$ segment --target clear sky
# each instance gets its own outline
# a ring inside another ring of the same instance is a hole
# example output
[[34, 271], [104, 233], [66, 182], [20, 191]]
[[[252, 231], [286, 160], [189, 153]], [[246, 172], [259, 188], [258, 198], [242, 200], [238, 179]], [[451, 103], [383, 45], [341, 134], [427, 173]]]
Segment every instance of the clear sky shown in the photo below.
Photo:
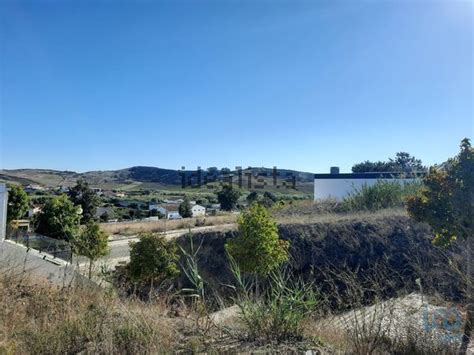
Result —
[[429, 164], [441, 162], [457, 153], [460, 139], [473, 136], [473, 1], [388, 1], [303, 1], [216, 1], [16, 1], [0, 0], [1, 167], [6, 168], [48, 168], [79, 171], [116, 169], [137, 165], [158, 166], [172, 169], [217, 166], [274, 166], [313, 172], [327, 172], [330, 165], [338, 165], [348, 172], [353, 164], [364, 160], [384, 160], [400, 151], [407, 151]]

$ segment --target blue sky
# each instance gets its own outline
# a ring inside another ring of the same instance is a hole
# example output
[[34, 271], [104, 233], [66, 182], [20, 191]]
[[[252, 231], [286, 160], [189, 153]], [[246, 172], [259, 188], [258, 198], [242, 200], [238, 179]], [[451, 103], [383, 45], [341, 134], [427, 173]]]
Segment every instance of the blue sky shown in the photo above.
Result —
[[353, 164], [365, 160], [384, 160], [400, 151], [407, 151], [429, 164], [440, 162], [457, 153], [460, 139], [473, 136], [473, 1], [262, 1], [46, 1], [27, 2], [0, 0], [1, 167], [6, 168], [48, 168], [79, 171], [116, 169], [137, 165], [157, 166], [175, 169], [216, 166], [275, 166], [313, 172], [327, 172], [330, 165], [338, 165], [348, 172]]

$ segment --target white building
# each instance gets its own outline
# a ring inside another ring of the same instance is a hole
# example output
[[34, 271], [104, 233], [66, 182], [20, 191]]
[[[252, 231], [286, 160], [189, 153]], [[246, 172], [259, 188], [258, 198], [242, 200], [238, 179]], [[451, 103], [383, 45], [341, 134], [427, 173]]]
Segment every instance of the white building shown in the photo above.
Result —
[[355, 191], [365, 186], [370, 186], [375, 184], [379, 181], [392, 181], [404, 184], [413, 182], [423, 176], [423, 173], [409, 173], [387, 172], [361, 173], [339, 173], [339, 168], [331, 168], [331, 173], [327, 174], [314, 174], [314, 200], [317, 201], [328, 199], [342, 200], [350, 193]]
[[167, 216], [166, 214], [167, 218], [167, 219], [171, 220], [182, 219], [182, 217], [179, 213], [178, 211], [168, 211]]
[[164, 216], [168, 219], [179, 219], [183, 218], [179, 215], [179, 205], [177, 204], [153, 204], [149, 205], [149, 211], [155, 210]]
[[205, 216], [206, 212], [206, 208], [203, 206], [195, 204], [191, 208], [192, 213], [192, 217], [194, 217]]
[[5, 184], [1, 183], [0, 184], [0, 242], [4, 240], [6, 236], [7, 214], [8, 196], [8, 192]]

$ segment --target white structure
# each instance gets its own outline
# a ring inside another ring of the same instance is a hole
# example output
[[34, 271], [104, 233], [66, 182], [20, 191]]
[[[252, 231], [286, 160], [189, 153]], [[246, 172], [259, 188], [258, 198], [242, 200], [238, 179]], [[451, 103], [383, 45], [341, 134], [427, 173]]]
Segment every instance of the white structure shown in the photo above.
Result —
[[33, 216], [41, 212], [41, 208], [39, 207], [33, 207], [28, 210], [28, 218], [30, 218], [35, 217]]
[[341, 200], [349, 194], [365, 186], [369, 186], [373, 185], [379, 181], [391, 181], [403, 184], [414, 182], [424, 174], [422, 173], [411, 174], [407, 173], [388, 172], [380, 173], [339, 173], [339, 168], [331, 168], [331, 174], [314, 174], [314, 201], [329, 199]]
[[206, 212], [206, 208], [203, 206], [195, 204], [191, 208], [192, 213], [192, 217], [194, 217], [205, 216]]
[[179, 205], [175, 204], [153, 204], [149, 205], [149, 211], [155, 210], [164, 216], [168, 219], [179, 219], [183, 218], [179, 215], [178, 209], [179, 211]]
[[158, 210], [158, 209], [160, 206], [161, 205], [155, 204], [149, 204], [149, 211]]
[[4, 240], [6, 236], [7, 215], [8, 193], [7, 189], [5, 184], [1, 183], [0, 186], [0, 242]]
[[178, 211], [168, 211], [167, 216], [166, 214], [167, 219], [171, 220], [182, 219], [182, 218]]

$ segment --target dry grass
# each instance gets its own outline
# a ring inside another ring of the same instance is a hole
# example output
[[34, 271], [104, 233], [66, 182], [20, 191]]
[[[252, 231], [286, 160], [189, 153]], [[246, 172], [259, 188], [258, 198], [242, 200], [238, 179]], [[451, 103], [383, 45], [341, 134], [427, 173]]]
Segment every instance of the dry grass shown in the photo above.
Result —
[[174, 348], [179, 338], [172, 318], [167, 316], [167, 307], [159, 303], [149, 304], [145, 307], [137, 300], [121, 301], [111, 293], [99, 290], [72, 288], [56, 288], [44, 282], [35, 283], [23, 278], [4, 272], [0, 274], [0, 354], [49, 354], [80, 353], [156, 353], [168, 351]]
[[319, 202], [307, 201], [298, 201], [298, 202], [273, 211], [274, 216], [280, 224], [303, 224], [337, 222], [341, 222], [353, 220], [360, 220], [369, 221], [385, 217], [402, 216], [407, 216], [406, 210], [402, 208], [389, 208], [376, 211], [358, 211], [340, 212], [338, 209], [339, 203], [332, 201]]
[[106, 223], [101, 224], [102, 229], [107, 233], [111, 235], [133, 235], [144, 232], [164, 232], [172, 230], [185, 229], [203, 226], [212, 226], [235, 223], [236, 219], [236, 215], [229, 215], [222, 216], [212, 216], [197, 218], [193, 218], [177, 220], [168, 220], [164, 219], [156, 221], [144, 221], [128, 222]]

